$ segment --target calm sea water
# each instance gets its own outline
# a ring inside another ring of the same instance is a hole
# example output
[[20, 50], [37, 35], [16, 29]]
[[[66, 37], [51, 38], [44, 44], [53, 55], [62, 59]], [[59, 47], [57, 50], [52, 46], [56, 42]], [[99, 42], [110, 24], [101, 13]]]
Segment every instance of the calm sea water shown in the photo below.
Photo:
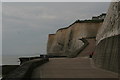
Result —
[[[20, 56], [16, 55], [18, 56], [14, 55], [12, 56], [2, 56], [2, 65], [19, 65], [20, 63], [19, 58], [22, 57], [34, 57], [32, 56]], [[37, 57], [38, 56], [40, 55], [33, 55]]]
[[2, 56], [2, 65], [19, 65], [19, 58], [18, 60], [19, 56]]
[[1, 80], [2, 76], [2, 66], [3, 65], [19, 65], [20, 63], [18, 58], [21, 56], [2, 56], [2, 64], [1, 66], [0, 64], [0, 80]]

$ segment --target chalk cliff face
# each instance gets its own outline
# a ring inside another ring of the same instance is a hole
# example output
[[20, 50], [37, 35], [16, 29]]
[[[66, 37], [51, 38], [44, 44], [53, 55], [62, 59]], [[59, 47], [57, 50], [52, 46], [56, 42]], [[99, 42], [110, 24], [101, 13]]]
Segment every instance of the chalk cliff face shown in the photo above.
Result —
[[79, 57], [83, 56], [87, 56], [94, 53], [93, 57], [94, 63], [95, 61], [96, 66], [112, 71], [119, 73], [120, 67], [120, 61], [119, 57], [120, 57], [119, 51], [120, 45], [120, 2], [112, 2], [110, 6], [106, 16], [104, 22], [101, 20], [96, 20], [96, 17], [95, 20], [79, 21], [79, 20], [75, 22], [71, 25], [68, 27], [60, 29], [53, 35], [49, 35], [48, 42], [48, 46], [47, 51], [48, 55], [59, 56], [63, 56], [74, 57], [78, 56]]
[[73, 24], [68, 27], [57, 30], [56, 34], [52, 35], [49, 35], [48, 42], [48, 46], [47, 51], [48, 55], [59, 56], [63, 56], [74, 57], [82, 51], [82, 49], [84, 49], [85, 48], [87, 44], [86, 45], [85, 40], [81, 40], [81, 39], [86, 38], [90, 38], [94, 37], [95, 39], [98, 30], [101, 26], [103, 21], [101, 20], [93, 21], [95, 20], [87, 21], [81, 21], [77, 20], [77, 21], [73, 23]]
[[98, 43], [105, 38], [120, 34], [119, 18], [120, 14], [119, 16], [120, 12], [120, 2], [115, 2], [117, 3], [111, 3], [111, 4], [108, 11], [104, 22], [102, 26], [99, 30], [97, 36], [97, 38], [96, 38], [98, 42]]
[[107, 15], [103, 24], [99, 31], [98, 30], [97, 39], [96, 37], [97, 41], [95, 53], [93, 58], [95, 63], [98, 67], [102, 68], [116, 72], [118, 72], [120, 68], [119, 66], [120, 66], [119, 60], [120, 54], [119, 55], [120, 41], [120, 2], [115, 2], [111, 3], [110, 7], [107, 13]]

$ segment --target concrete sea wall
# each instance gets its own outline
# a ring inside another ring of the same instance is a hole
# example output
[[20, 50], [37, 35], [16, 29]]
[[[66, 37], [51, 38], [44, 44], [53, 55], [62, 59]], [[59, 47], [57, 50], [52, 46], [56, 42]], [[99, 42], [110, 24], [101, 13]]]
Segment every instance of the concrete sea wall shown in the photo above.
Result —
[[120, 70], [119, 65], [120, 65], [119, 62], [119, 50], [118, 52], [119, 48], [118, 45], [120, 45], [119, 40], [120, 42], [120, 35], [116, 35], [118, 36], [114, 36], [107, 38], [103, 39], [96, 47], [95, 54], [94, 52], [94, 57], [93, 58], [96, 65], [97, 66], [101, 68], [105, 69], [115, 72], [119, 73], [118, 72], [119, 68]]
[[36, 59], [24, 62], [24, 63], [19, 66], [19, 67], [12, 71], [8, 74], [4, 76], [3, 76], [2, 80], [31, 80], [31, 76], [34, 69], [39, 66], [49, 61], [49, 59], [47, 58], [45, 59]]
[[1, 71], [2, 74], [0, 75], [4, 76], [8, 74], [12, 71], [19, 67], [21, 65], [3, 65], [2, 68], [2, 73]]

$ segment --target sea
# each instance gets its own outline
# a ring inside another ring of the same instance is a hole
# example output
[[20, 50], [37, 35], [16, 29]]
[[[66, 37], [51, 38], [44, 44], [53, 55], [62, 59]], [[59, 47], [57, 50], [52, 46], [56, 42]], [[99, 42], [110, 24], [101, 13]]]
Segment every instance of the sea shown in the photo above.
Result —
[[8, 55], [10, 56], [4, 55], [6, 56], [2, 56], [2, 64], [0, 64], [0, 80], [1, 80], [2, 76], [2, 65], [19, 65], [20, 63], [19, 59], [17, 59], [21, 56], [12, 55]]
[[[30, 56], [24, 55], [26, 56], [14, 55], [2, 55], [2, 64], [0, 66], [0, 80], [1, 80], [2, 76], [2, 65], [20, 65], [20, 63], [19, 58], [22, 57], [32, 57], [32, 55]], [[36, 56], [40, 56], [38, 55], [33, 55]]]
[[9, 56], [2, 56], [2, 65], [19, 65], [19, 58], [20, 56], [11, 55]]
[[2, 58], [2, 65], [20, 65], [20, 63], [19, 58], [22, 57], [34, 57], [32, 56], [36, 57], [39, 57], [41, 55], [32, 55], [28, 56], [28, 55], [23, 56], [17, 55], [8, 55], [10, 56], [3, 55]]

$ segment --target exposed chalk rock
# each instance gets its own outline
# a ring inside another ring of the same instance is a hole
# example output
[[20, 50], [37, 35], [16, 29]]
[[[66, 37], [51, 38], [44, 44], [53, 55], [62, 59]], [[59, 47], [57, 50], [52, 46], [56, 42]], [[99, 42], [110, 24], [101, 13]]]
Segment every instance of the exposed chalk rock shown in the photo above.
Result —
[[98, 30], [101, 26], [103, 22], [103, 20], [90, 20], [80, 21], [78, 20], [76, 21], [68, 27], [57, 30], [56, 34], [52, 35], [49, 35], [48, 42], [47, 51], [48, 55], [59, 56], [63, 56], [74, 57], [82, 51], [83, 50], [80, 50], [85, 48], [84, 44], [86, 44], [81, 40], [79, 39], [91, 37], [96, 37], [97, 32]]
[[114, 2], [116, 3], [111, 3], [110, 7], [109, 8], [105, 19], [102, 26], [99, 30], [97, 35], [97, 39], [96, 37], [97, 40], [97, 44], [98, 43], [105, 38], [113, 36], [120, 34], [120, 25], [118, 25], [120, 21], [119, 22], [120, 14], [120, 2]]

